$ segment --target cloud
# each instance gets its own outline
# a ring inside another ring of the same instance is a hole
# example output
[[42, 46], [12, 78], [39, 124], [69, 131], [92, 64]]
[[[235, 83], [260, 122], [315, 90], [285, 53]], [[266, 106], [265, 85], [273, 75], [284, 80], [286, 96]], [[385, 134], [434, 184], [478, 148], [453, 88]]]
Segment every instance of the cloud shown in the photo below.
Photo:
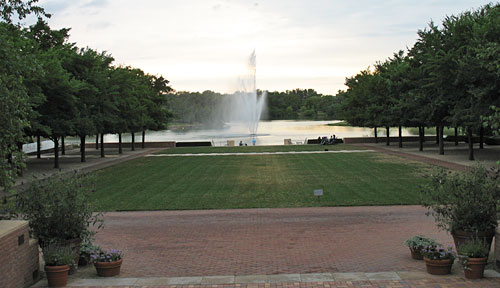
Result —
[[[253, 48], [257, 49], [257, 77], [263, 88], [269, 90], [302, 88], [313, 88], [324, 94], [334, 94], [339, 89], [343, 89], [344, 79], [375, 63], [391, 57], [394, 52], [412, 46], [417, 38], [417, 31], [426, 27], [431, 18], [438, 23], [447, 15], [454, 14], [471, 8], [470, 1], [460, 0], [422, 0], [417, 2], [408, 0], [369, 0], [351, 1], [329, 0], [276, 0], [272, 1], [220, 0], [148, 0], [138, 4], [137, 0], [76, 0], [72, 1], [46, 0], [43, 5], [54, 15], [49, 21], [52, 28], [72, 27], [70, 41], [81, 47], [87, 46], [112, 53], [118, 63], [135, 66], [153, 74], [162, 74], [170, 80], [175, 89], [202, 91], [208, 89], [225, 92], [232, 87]], [[477, 1], [476, 8], [482, 3], [487, 5], [487, 1]]]

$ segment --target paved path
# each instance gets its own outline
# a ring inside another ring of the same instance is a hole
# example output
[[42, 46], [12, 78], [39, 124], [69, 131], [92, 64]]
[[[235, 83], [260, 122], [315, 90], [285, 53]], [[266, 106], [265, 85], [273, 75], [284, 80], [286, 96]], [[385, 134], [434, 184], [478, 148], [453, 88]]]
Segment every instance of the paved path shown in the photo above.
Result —
[[423, 234], [435, 238], [447, 246], [452, 244], [451, 236], [437, 231], [433, 218], [425, 216], [426, 209], [418, 206], [381, 206], [377, 207], [353, 207], [221, 210], [186, 211], [124, 212], [107, 213], [105, 217], [105, 229], [97, 233], [97, 244], [105, 248], [123, 249], [130, 261], [125, 261], [121, 277], [168, 276], [246, 275], [302, 273], [342, 272], [420, 271], [424, 271], [425, 267], [422, 262], [412, 260], [404, 241], [415, 234]]
[[372, 149], [376, 151], [398, 156], [409, 159], [437, 166], [459, 171], [464, 171], [469, 167], [480, 163], [487, 167], [494, 167], [498, 166], [497, 161], [500, 161], [500, 146], [496, 145], [492, 146], [484, 145], [484, 149], [479, 149], [477, 143], [474, 148], [475, 161], [468, 160], [468, 148], [467, 144], [461, 143], [455, 147], [454, 143], [445, 142], [445, 155], [439, 155], [439, 147], [434, 143], [425, 142], [424, 151], [419, 151], [419, 147], [417, 142], [412, 142], [408, 143], [404, 143], [403, 148], [399, 148], [397, 143], [392, 143], [388, 147], [385, 143], [371, 144], [355, 144], [355, 145], [366, 148]]
[[174, 157], [209, 156], [243, 156], [266, 155], [281, 155], [304, 154], [315, 154], [338, 153], [358, 153], [375, 152], [375, 150], [363, 149], [365, 150], [345, 150], [323, 151], [298, 151], [276, 152], [256, 152], [222, 153], [196, 153], [174, 154], [150, 154], [144, 156], [146, 157]]
[[[103, 247], [123, 249], [125, 257], [120, 277], [110, 279], [97, 278], [92, 267], [80, 270], [69, 283], [72, 287], [91, 286], [162, 287], [211, 288], [244, 287], [255, 288], [286, 287], [500, 287], [500, 274], [488, 270], [488, 279], [477, 281], [465, 281], [460, 266], [456, 263], [450, 276], [432, 276], [426, 273], [424, 262], [411, 259], [408, 248], [404, 246], [404, 240], [416, 234], [423, 234], [434, 238], [446, 245], [452, 245], [451, 236], [437, 230], [432, 218], [425, 216], [426, 209], [419, 206], [374, 206], [366, 207], [300, 208], [182, 211], [112, 212], [105, 215], [106, 228], [97, 234], [97, 244]], [[44, 286], [46, 282], [42, 281], [37, 286]]]

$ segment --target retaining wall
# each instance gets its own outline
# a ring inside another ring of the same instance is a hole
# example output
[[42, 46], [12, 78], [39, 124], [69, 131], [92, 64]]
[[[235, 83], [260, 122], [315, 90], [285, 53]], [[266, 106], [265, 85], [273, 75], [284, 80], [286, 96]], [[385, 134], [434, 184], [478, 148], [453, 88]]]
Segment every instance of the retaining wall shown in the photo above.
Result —
[[13, 288], [28, 287], [38, 281], [39, 273], [39, 256], [38, 241], [34, 239], [29, 238], [28, 221], [12, 220], [0, 220], [0, 287], [5, 288]]
[[[145, 148], [171, 148], [176, 147], [176, 142], [174, 141], [167, 141], [165, 142], [145, 142]], [[117, 142], [105, 142], [104, 144], [104, 148], [114, 148], [118, 149], [119, 143]], [[86, 143], [85, 145], [86, 149], [93, 148], [95, 149], [96, 146], [95, 143]], [[130, 142], [124, 143], [126, 142], [122, 143], [122, 148], [131, 148], [131, 144]], [[137, 148], [141, 148], [142, 146], [142, 142], [135, 142], [135, 147]], [[101, 144], [99, 142], [99, 148]]]
[[[345, 144], [367, 143], [375, 143], [375, 137], [352, 137], [348, 138], [343, 138]], [[403, 142], [418, 142], [420, 137], [416, 136], [405, 136], [401, 138], [403, 138]], [[436, 137], [434, 136], [425, 136], [425, 141], [435, 141]], [[386, 137], [384, 136], [382, 136], [377, 138], [379, 143], [385, 143], [386, 141]], [[399, 137], [389, 137], [391, 143], [392, 142], [399, 142]]]

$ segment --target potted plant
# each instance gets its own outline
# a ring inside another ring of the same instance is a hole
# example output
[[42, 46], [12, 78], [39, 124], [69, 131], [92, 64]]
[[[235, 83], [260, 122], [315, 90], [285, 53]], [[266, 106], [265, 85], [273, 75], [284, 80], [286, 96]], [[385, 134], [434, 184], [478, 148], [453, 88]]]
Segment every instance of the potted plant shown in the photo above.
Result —
[[426, 265], [427, 271], [429, 274], [436, 275], [442, 275], [449, 274], [455, 259], [456, 255], [452, 247], [448, 247], [448, 249], [444, 249], [440, 244], [434, 245], [426, 246], [422, 251]]
[[460, 261], [464, 268], [464, 273], [466, 278], [471, 279], [478, 279], [483, 278], [485, 266], [487, 265], [487, 261], [489, 253], [489, 250], [485, 246], [483, 242], [479, 239], [474, 239], [460, 246], [460, 252], [459, 256]]
[[122, 251], [111, 249], [109, 251], [103, 250], [97, 247], [97, 249], [91, 252], [90, 256], [95, 267], [97, 272], [98, 276], [105, 277], [110, 277], [115, 276], [120, 274], [121, 265], [123, 261], [122, 256]]
[[500, 199], [500, 187], [498, 179], [499, 174], [498, 169], [489, 171], [482, 166], [478, 165], [463, 173], [447, 171], [442, 170], [430, 176], [432, 181], [422, 189], [422, 204], [430, 210], [429, 214], [433, 215], [439, 228], [447, 231], [452, 234], [457, 250], [466, 242], [474, 238], [478, 238], [482, 240], [489, 250], [499, 219], [498, 206]]
[[73, 253], [70, 248], [62, 246], [52, 245], [44, 247], [43, 252], [43, 258], [45, 263], [45, 267], [44, 269], [46, 273], [48, 284], [51, 287], [61, 287], [66, 286], [68, 273], [70, 269], [70, 265], [73, 263], [74, 259]]
[[423, 260], [423, 256], [421, 252], [423, 248], [428, 246], [437, 245], [436, 241], [430, 238], [428, 238], [422, 235], [415, 235], [405, 241], [405, 245], [409, 247], [411, 254], [412, 258], [418, 260]]
[[19, 214], [29, 221], [30, 231], [38, 240], [42, 247], [54, 243], [70, 247], [74, 254], [75, 265], [78, 262], [81, 239], [86, 237], [92, 230], [96, 230], [102, 227], [103, 220], [102, 213], [96, 213], [91, 196], [95, 190], [92, 178], [86, 175], [80, 174], [76, 171], [70, 175], [53, 176], [40, 180], [36, 179], [32, 181], [19, 192], [16, 199], [19, 209]]

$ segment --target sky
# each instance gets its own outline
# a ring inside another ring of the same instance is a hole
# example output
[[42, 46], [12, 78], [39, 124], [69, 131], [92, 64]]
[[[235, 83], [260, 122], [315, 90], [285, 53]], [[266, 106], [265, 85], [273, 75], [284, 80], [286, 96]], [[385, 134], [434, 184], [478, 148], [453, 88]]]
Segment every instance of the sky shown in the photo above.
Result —
[[383, 61], [399, 50], [412, 47], [417, 38], [417, 31], [426, 27], [431, 20], [440, 24], [445, 17], [485, 5], [489, 1], [435, 0], [408, 1], [404, 0], [363, 0], [359, 1], [315, 0], [153, 0], [41, 0], [38, 4], [53, 16], [47, 21], [52, 29], [71, 28], [69, 41], [80, 47], [87, 47], [110, 53], [115, 59], [115, 65], [127, 65], [141, 69], [150, 74], [163, 75], [176, 91], [199, 91], [210, 90], [223, 93], [230, 93], [238, 89], [239, 77], [247, 73], [247, 61], [254, 49], [257, 56], [257, 87], [262, 90], [277, 91], [312, 88], [323, 94], [334, 95], [340, 90], [345, 90], [345, 78], [352, 76], [379, 61]]

